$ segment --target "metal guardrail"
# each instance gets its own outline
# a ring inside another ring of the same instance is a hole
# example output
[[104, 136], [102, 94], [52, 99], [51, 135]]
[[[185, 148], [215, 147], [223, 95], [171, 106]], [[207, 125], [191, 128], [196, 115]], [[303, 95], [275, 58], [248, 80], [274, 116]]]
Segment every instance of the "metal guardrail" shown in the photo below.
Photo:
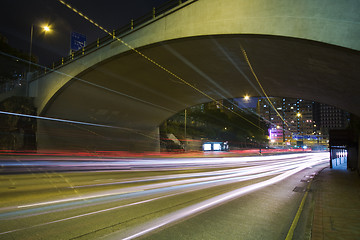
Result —
[[348, 149], [347, 147], [343, 146], [330, 146], [330, 168], [332, 168], [342, 164], [347, 163]]
[[116, 30], [113, 30], [113, 35], [107, 35], [101, 38], [99, 38], [94, 42], [91, 43], [85, 47], [75, 52], [68, 56], [62, 58], [58, 61], [53, 63], [52, 66], [43, 68], [43, 70], [38, 72], [34, 73], [31, 80], [34, 80], [45, 75], [46, 74], [55, 70], [68, 63], [78, 59], [98, 48], [108, 44], [113, 41], [115, 41], [115, 36], [118, 37], [129, 33], [138, 27], [153, 20], [160, 15], [165, 13], [177, 7], [186, 2], [191, 0], [171, 0], [158, 7], [154, 7], [151, 12], [137, 19], [133, 20], [129, 23]]

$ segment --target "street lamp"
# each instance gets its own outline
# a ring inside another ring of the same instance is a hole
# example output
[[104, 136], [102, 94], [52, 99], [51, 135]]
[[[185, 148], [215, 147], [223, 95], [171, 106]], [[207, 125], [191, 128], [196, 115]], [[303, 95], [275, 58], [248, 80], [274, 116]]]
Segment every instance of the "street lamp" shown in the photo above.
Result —
[[187, 149], [187, 143], [188, 145], [187, 138], [187, 109], [185, 109], [184, 112], [184, 143], [185, 143], [184, 148], [185, 152]]
[[44, 30], [45, 34], [46, 32], [50, 32], [51, 30], [51, 29], [49, 25], [46, 25], [42, 26], [42, 29]]
[[[34, 28], [34, 24], [32, 24], [31, 27], [30, 42], [29, 60], [29, 73], [31, 69], [31, 62], [32, 50], [33, 34]], [[51, 29], [49, 25], [47, 24], [41, 27], [43, 31], [44, 32], [46, 33], [51, 31]]]
[[303, 116], [302, 115], [299, 111], [296, 115], [298, 119], [297, 118], [298, 122], [298, 135], [299, 133], [302, 138], [302, 146], [301, 146], [303, 149], [304, 151], [304, 137], [303, 130], [304, 126], [303, 125], [302, 120], [299, 119]]
[[247, 101], [251, 98], [250, 97], [249, 95], [245, 95], [244, 98], [245, 101]]
[[[32, 61], [31, 63], [32, 53], [32, 44], [33, 40], [34, 24], [31, 25], [30, 40], [30, 44], [29, 59], [29, 63], [27, 79], [26, 88], [26, 93], [28, 96], [28, 85], [30, 78], [31, 67]], [[51, 32], [51, 29], [49, 25], [47, 24], [45, 25], [44, 25], [40, 28], [42, 29], [44, 33]]]

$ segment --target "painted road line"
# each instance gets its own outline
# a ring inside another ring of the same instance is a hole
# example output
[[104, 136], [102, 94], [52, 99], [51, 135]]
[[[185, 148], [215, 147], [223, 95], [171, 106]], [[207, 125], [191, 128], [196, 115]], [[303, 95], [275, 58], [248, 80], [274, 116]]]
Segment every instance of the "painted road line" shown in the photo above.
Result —
[[310, 188], [312, 183], [312, 178], [309, 183], [306, 189], [306, 191], [303, 197], [298, 210], [292, 223], [288, 233], [285, 239], [286, 240], [292, 240], [295, 228], [296, 228], [298, 222], [300, 217], [303, 210], [304, 205]]

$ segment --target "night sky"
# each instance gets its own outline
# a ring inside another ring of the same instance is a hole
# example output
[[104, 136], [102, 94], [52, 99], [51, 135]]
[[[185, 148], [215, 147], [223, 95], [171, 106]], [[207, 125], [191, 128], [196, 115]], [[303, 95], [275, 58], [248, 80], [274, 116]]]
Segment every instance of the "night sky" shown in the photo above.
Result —
[[[9, 45], [22, 51], [28, 54], [30, 43], [30, 30], [33, 23], [35, 27], [34, 30], [32, 50], [34, 55], [39, 58], [39, 64], [48, 65], [69, 54], [71, 32], [78, 32], [87, 36], [87, 45], [94, 41], [99, 37], [105, 36], [106, 34], [73, 12], [62, 4], [57, 0], [1, 0], [0, 19], [1, 20], [0, 33], [8, 39]], [[138, 18], [152, 11], [153, 8], [169, 1], [167, 0], [94, 0], [64, 0], [68, 3], [110, 31], [117, 29], [129, 23], [133, 19]], [[49, 23], [53, 29], [52, 33], [44, 35], [41, 31], [40, 26], [44, 23]]]

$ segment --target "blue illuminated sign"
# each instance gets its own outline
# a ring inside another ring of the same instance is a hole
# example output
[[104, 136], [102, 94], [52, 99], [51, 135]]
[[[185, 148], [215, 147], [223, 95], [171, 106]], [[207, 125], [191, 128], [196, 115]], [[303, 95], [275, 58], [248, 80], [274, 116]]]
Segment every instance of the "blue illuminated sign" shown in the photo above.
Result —
[[71, 35], [71, 42], [70, 46], [72, 51], [76, 51], [80, 49], [81, 49], [86, 46], [86, 36], [82, 34], [74, 32], [72, 32]]
[[298, 135], [294, 134], [293, 137], [293, 139], [298, 140], [306, 139], [311, 140], [316, 140], [318, 139], [317, 136], [313, 135]]

